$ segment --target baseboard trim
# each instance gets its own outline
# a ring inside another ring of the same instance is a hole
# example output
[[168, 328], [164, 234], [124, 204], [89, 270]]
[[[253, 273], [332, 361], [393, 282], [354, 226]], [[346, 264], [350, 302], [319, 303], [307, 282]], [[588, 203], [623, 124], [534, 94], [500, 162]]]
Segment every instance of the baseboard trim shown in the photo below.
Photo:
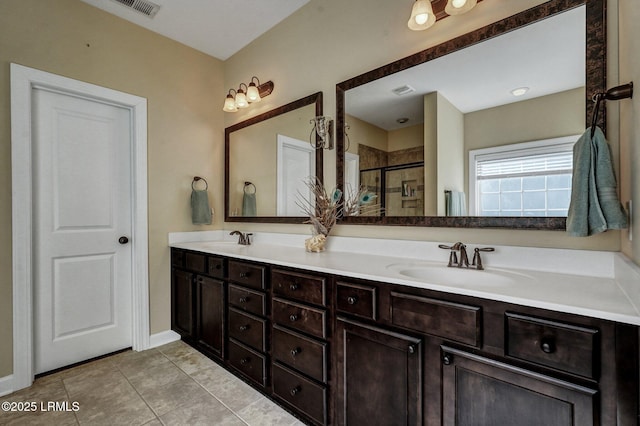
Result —
[[167, 330], [162, 332], [154, 334], [150, 336], [150, 344], [149, 348], [153, 348], [179, 340], [180, 340], [180, 335], [172, 330]]
[[14, 391], [13, 386], [13, 375], [10, 375], [0, 378], [0, 397], [7, 395], [13, 392]]

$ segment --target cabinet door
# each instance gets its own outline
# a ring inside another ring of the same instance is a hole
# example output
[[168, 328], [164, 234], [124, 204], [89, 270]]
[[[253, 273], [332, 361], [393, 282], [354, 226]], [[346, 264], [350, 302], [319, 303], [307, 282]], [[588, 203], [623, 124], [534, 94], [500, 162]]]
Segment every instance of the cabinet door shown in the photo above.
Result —
[[193, 274], [179, 269], [172, 269], [172, 278], [171, 282], [172, 288], [172, 329], [184, 337], [192, 337], [194, 329], [193, 294]]
[[224, 282], [207, 277], [197, 276], [197, 320], [198, 342], [215, 355], [221, 358], [223, 353], [224, 331]]
[[336, 371], [338, 379], [337, 388], [337, 423], [341, 425], [413, 425], [422, 424], [422, 347], [420, 339], [338, 317], [336, 324], [337, 350]]
[[585, 426], [594, 424], [596, 418], [594, 414], [596, 397], [596, 391], [496, 361], [454, 349], [442, 347], [443, 355], [443, 426], [488, 425], [548, 426], [563, 425]]

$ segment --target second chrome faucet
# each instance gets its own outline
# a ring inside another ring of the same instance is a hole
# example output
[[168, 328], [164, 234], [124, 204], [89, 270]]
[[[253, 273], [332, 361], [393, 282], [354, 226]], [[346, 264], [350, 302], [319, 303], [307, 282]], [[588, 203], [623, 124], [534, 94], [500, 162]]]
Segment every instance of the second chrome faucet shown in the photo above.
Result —
[[485, 269], [481, 259], [480, 252], [492, 252], [496, 249], [491, 247], [475, 248], [474, 251], [474, 255], [470, 266], [465, 243], [457, 242], [451, 246], [440, 244], [438, 247], [442, 249], [450, 250], [449, 262], [447, 266], [450, 267], [467, 268], [481, 270]]

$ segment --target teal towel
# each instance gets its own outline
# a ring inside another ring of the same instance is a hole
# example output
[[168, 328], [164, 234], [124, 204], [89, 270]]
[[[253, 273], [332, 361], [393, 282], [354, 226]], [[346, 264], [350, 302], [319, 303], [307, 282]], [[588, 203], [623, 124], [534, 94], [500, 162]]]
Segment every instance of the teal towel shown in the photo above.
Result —
[[627, 227], [627, 216], [617, 196], [617, 186], [609, 146], [601, 129], [597, 127], [592, 139], [590, 127], [573, 146], [573, 168], [571, 200], [567, 220], [567, 233], [572, 236], [587, 236], [613, 229], [622, 229]]
[[466, 197], [464, 192], [453, 191], [445, 192], [446, 208], [446, 216], [467, 216], [466, 201]]
[[256, 199], [256, 193], [250, 193], [244, 192], [243, 196], [242, 211], [242, 216], [249, 216], [253, 217], [257, 216]]
[[198, 225], [204, 224], [208, 225], [212, 223], [212, 215], [209, 203], [207, 190], [197, 190], [193, 189], [191, 195], [192, 223]]

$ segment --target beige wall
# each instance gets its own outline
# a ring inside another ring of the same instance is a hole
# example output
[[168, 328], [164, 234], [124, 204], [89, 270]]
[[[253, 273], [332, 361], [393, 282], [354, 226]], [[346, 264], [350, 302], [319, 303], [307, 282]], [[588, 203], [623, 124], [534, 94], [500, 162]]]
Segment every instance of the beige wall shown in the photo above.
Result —
[[[0, 378], [12, 373], [11, 197], [9, 64], [12, 62], [148, 98], [148, 174], [150, 309], [151, 333], [170, 329], [170, 260], [167, 238], [167, 232], [220, 228], [222, 223], [223, 135], [224, 123], [221, 109], [224, 98], [223, 69], [221, 61], [131, 24], [77, 0], [1, 0], [0, 5], [0, 175], [0, 328]], [[190, 184], [194, 175], [205, 177], [209, 183], [210, 193], [216, 213], [214, 226], [191, 226], [189, 207]]]
[[464, 115], [449, 101], [441, 94], [437, 93], [437, 185], [436, 189], [437, 213], [440, 216], [446, 216], [446, 207], [444, 190], [463, 191], [464, 187], [464, 156], [463, 158], [465, 140], [464, 127]]
[[[365, 145], [387, 152], [388, 150], [388, 132], [383, 129], [355, 117], [346, 115], [345, 119], [346, 123], [350, 126], [348, 131], [350, 143], [347, 151], [356, 154], [358, 153], [358, 146], [361, 144]], [[335, 159], [333, 163], [335, 165]], [[335, 182], [335, 177], [333, 179]]]
[[388, 152], [407, 149], [417, 147], [421, 147], [424, 145], [423, 124], [421, 124], [390, 131], [388, 133]]

